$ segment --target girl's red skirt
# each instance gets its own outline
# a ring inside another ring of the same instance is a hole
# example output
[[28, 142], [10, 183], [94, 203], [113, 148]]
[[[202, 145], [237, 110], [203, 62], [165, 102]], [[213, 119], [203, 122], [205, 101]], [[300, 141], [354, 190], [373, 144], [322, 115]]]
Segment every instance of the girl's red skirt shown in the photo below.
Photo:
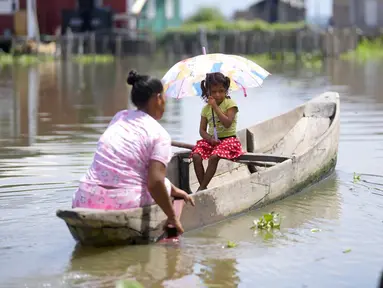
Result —
[[201, 155], [202, 159], [208, 159], [212, 155], [217, 155], [218, 157], [233, 160], [237, 158], [245, 153], [242, 149], [241, 143], [238, 138], [233, 136], [231, 137], [220, 139], [221, 142], [215, 146], [211, 145], [207, 140], [203, 139], [197, 141], [196, 145], [193, 149], [190, 156], [192, 157], [193, 154], [197, 154]]

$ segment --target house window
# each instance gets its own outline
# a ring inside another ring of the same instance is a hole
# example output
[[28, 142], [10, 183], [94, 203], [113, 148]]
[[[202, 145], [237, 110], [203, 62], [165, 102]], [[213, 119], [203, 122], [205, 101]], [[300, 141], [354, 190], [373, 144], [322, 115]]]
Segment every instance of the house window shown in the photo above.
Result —
[[165, 0], [165, 15], [168, 20], [174, 18], [174, 11], [175, 5], [174, 0]]
[[19, 11], [19, 0], [12, 0], [12, 11], [15, 12]]
[[150, 20], [151, 19], [155, 18], [156, 12], [156, 0], [148, 0], [147, 3], [147, 11], [146, 9], [147, 16]]
[[378, 4], [376, 0], [365, 0], [365, 13], [364, 17], [365, 21], [364, 21], [366, 25], [371, 27], [375, 27], [377, 26], [378, 18], [378, 13], [379, 9], [378, 8]]
[[19, 0], [1, 0], [0, 3], [0, 14], [12, 14], [18, 11], [19, 11]]

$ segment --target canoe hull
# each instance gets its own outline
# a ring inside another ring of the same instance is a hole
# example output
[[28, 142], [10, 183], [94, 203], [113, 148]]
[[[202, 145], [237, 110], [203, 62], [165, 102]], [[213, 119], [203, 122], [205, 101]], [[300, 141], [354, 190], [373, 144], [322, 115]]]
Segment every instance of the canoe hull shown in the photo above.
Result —
[[[221, 221], [228, 218], [271, 203], [298, 192], [306, 187], [319, 181], [331, 173], [336, 167], [339, 138], [340, 119], [339, 94], [328, 92], [291, 111], [248, 128], [238, 136], [245, 135], [245, 139], [241, 141], [249, 152], [282, 154], [286, 151], [290, 151], [286, 160], [271, 167], [254, 171], [250, 166], [223, 160], [209, 189], [193, 195], [196, 206], [185, 205], [181, 215], [181, 219], [185, 232]], [[85, 209], [78, 209], [58, 210], [56, 215], [65, 221], [74, 239], [84, 245], [100, 246], [126, 244], [138, 244], [155, 242], [163, 233], [162, 227], [166, 219], [165, 215], [156, 204], [148, 207], [118, 211], [108, 211]], [[183, 178], [176, 174], [180, 169], [183, 154], [179, 153], [172, 159], [173, 167], [169, 173], [172, 182], [179, 186]], [[190, 187], [196, 181], [190, 164]], [[263, 140], [270, 131], [275, 139]], [[321, 130], [325, 131], [316, 135], [308, 135]], [[254, 136], [249, 142], [249, 134]]]

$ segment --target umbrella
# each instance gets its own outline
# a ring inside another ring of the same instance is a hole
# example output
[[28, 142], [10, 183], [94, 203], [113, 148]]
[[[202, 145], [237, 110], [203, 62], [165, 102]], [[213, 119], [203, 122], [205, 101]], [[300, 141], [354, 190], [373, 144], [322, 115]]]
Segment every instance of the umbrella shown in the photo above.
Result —
[[[203, 48], [203, 54], [183, 60], [175, 64], [164, 76], [161, 80], [164, 86], [164, 93], [166, 97], [180, 98], [196, 96], [202, 96], [201, 81], [205, 79], [207, 73], [221, 72], [226, 76], [230, 78], [230, 91], [242, 89], [245, 96], [247, 96], [246, 88], [258, 87], [262, 85], [264, 79], [271, 74], [256, 63], [238, 55], [232, 55], [219, 53], [207, 54], [204, 46]], [[214, 133], [215, 139], [217, 139], [216, 124], [215, 125], [214, 113], [212, 113], [213, 117]]]
[[234, 91], [239, 89], [243, 90], [245, 96], [247, 96], [246, 89], [261, 86], [264, 79], [271, 74], [254, 62], [240, 56], [217, 53], [213, 54], [204, 54], [183, 60], [177, 63], [166, 73], [162, 79], [165, 96], [179, 99], [184, 97], [201, 96], [202, 92], [200, 85], [201, 81], [205, 79], [207, 73], [220, 72], [231, 79], [230, 91]]

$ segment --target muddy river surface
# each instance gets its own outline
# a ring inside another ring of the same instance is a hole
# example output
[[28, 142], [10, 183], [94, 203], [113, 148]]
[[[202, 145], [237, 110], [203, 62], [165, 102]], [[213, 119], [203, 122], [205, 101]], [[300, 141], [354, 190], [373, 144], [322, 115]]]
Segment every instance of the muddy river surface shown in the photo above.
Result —
[[[72, 195], [80, 178], [90, 164], [97, 140], [114, 113], [130, 106], [125, 78], [130, 68], [138, 66], [141, 71], [161, 76], [163, 71], [146, 63], [134, 63], [126, 61], [113, 64], [82, 65], [70, 63], [46, 63], [36, 67], [1, 68], [0, 77], [0, 287], [113, 287], [116, 280], [122, 278], [135, 278], [146, 287], [376, 287], [382, 268], [383, 251], [381, 244], [383, 233], [383, 95], [383, 65], [376, 62], [360, 64], [337, 61], [330, 61], [319, 71], [291, 67], [276, 70], [262, 87], [250, 91], [246, 99], [241, 93], [233, 94], [240, 107], [239, 128], [245, 127], [291, 109], [325, 91], [338, 91], [341, 98], [341, 130], [338, 161], [335, 171], [330, 177], [298, 194], [272, 205], [221, 223], [185, 234], [179, 248], [158, 245], [95, 249], [77, 247], [64, 222], [55, 216], [56, 209], [70, 207]], [[197, 98], [168, 101], [166, 114], [161, 122], [175, 140], [194, 142], [198, 137], [199, 116], [203, 103]], [[255, 218], [269, 211], [279, 212], [284, 218], [281, 230], [273, 235], [255, 234], [249, 228]], [[235, 249], [222, 249], [229, 239], [240, 244]], [[361, 181], [353, 183], [354, 172], [361, 175]], [[311, 229], [320, 229], [316, 234]]]

